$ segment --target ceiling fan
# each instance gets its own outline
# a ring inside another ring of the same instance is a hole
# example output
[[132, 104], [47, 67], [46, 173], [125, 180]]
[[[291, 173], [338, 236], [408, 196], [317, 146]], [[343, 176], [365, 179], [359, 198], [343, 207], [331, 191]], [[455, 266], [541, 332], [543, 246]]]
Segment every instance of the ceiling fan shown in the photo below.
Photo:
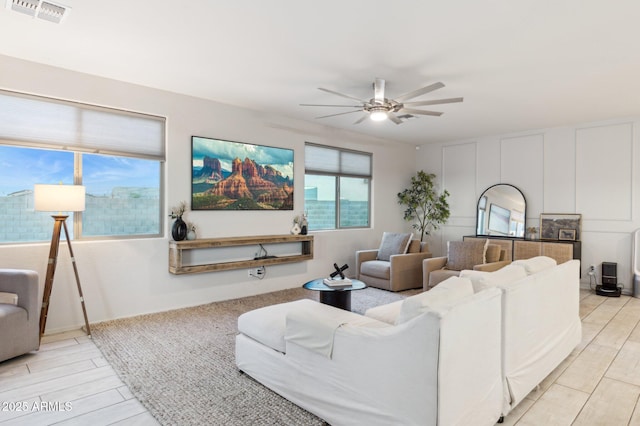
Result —
[[[353, 124], [358, 124], [369, 118], [374, 121], [381, 121], [388, 119], [397, 124], [403, 123], [403, 119], [411, 118], [414, 115], [422, 115], [439, 116], [444, 113], [417, 109], [415, 107], [450, 103], [463, 102], [463, 97], [424, 101], [405, 102], [409, 100], [444, 87], [443, 83], [439, 82], [398, 96], [393, 99], [389, 99], [385, 97], [385, 79], [376, 78], [373, 84], [374, 93], [374, 97], [367, 101], [356, 97], [331, 90], [323, 88], [317, 89], [352, 100], [358, 101], [360, 105], [336, 105], [314, 104], [299, 104], [302, 106], [357, 108], [352, 111], [345, 112], [321, 116], [316, 118], [325, 118], [353, 113], [362, 111], [366, 113], [358, 120]], [[403, 115], [395, 115], [399, 113]]]

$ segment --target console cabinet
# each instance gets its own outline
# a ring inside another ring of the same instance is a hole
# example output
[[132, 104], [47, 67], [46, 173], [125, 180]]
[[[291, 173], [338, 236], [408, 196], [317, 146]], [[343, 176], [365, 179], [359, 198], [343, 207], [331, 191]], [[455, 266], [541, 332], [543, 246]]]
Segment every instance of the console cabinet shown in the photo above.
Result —
[[[169, 272], [173, 274], [185, 274], [251, 268], [297, 262], [313, 259], [313, 235], [269, 235], [263, 236], [234, 237], [201, 239], [188, 241], [169, 241]], [[297, 246], [295, 253], [287, 253], [274, 256], [254, 256], [263, 245], [283, 245], [285, 244]], [[206, 250], [212, 251], [210, 260], [194, 264], [187, 264], [187, 256], [195, 251], [204, 251]], [[235, 247], [243, 247], [247, 248], [235, 258], [231, 259], [221, 256], [217, 259], [214, 251]]]
[[581, 241], [546, 241], [524, 240], [516, 240], [514, 243], [514, 260], [523, 259], [527, 259], [533, 257], [543, 255], [555, 259], [558, 264], [566, 262], [573, 259], [581, 259]]
[[[530, 258], [543, 255], [555, 259], [558, 264], [566, 262], [573, 259], [581, 260], [581, 241], [566, 241], [530, 240], [526, 240], [511, 238], [501, 238], [489, 237], [490, 244], [497, 244], [506, 250], [507, 260], [517, 260]], [[473, 236], [465, 236], [462, 240], [477, 240], [486, 241], [488, 237]]]

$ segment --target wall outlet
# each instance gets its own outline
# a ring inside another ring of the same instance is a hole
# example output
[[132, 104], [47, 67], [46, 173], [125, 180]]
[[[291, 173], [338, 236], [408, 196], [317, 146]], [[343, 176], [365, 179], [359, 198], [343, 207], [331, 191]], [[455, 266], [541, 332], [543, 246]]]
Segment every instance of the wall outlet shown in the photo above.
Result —
[[266, 271], [264, 266], [261, 266], [261, 267], [250, 269], [248, 271], [248, 275], [249, 277], [262, 278], [264, 275]]
[[590, 265], [588, 271], [588, 275], [591, 276], [595, 275], [595, 265]]

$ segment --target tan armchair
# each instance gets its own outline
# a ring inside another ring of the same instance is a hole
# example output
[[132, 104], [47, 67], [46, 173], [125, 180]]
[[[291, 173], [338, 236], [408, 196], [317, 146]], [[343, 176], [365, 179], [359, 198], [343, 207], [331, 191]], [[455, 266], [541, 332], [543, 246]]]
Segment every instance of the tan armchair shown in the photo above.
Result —
[[[379, 249], [363, 250], [356, 252], [356, 278], [364, 282], [369, 286], [392, 291], [399, 291], [422, 287], [422, 261], [433, 256], [428, 250], [428, 244], [415, 240], [411, 240], [411, 234], [396, 234], [384, 233], [383, 240]], [[385, 240], [388, 235], [397, 236], [403, 235], [408, 236], [406, 244], [395, 251], [385, 248]]]
[[0, 269], [0, 292], [13, 294], [17, 295], [17, 305], [6, 303], [0, 303], [0, 362], [26, 353], [30, 351], [39, 349], [39, 333], [38, 288], [38, 275], [35, 271], [6, 269]]
[[423, 260], [423, 289], [426, 291], [432, 288], [441, 282], [452, 276], [459, 276], [460, 271], [470, 269], [491, 272], [499, 269], [511, 263], [511, 260], [506, 260], [506, 251], [498, 245], [492, 244], [488, 244], [484, 241], [452, 241], [448, 243], [448, 252], [447, 256], [427, 259]]

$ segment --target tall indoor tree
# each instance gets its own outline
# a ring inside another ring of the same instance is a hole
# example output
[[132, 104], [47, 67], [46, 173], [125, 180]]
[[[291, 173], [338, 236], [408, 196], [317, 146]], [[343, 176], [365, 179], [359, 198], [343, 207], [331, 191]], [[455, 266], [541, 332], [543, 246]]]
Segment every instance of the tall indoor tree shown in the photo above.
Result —
[[414, 221], [412, 227], [421, 233], [420, 241], [423, 241], [425, 235], [429, 235], [431, 231], [438, 229], [441, 225], [445, 224], [450, 215], [449, 205], [446, 198], [450, 195], [447, 190], [443, 190], [440, 194], [437, 193], [434, 182], [435, 174], [429, 174], [421, 170], [416, 175], [411, 178], [411, 186], [398, 194], [398, 203], [406, 207], [403, 218], [407, 221]]

